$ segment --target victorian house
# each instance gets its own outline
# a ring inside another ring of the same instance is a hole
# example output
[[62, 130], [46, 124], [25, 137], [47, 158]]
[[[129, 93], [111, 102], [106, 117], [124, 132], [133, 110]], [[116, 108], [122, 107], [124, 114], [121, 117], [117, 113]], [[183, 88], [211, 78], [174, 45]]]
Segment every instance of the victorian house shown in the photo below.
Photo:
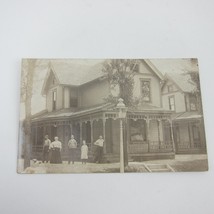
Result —
[[[112, 93], [108, 80], [104, 76], [101, 63], [88, 67], [78, 67], [68, 60], [61, 61], [53, 60], [49, 65], [48, 71], [42, 89], [42, 94], [46, 99], [46, 110], [32, 117], [32, 156], [40, 158], [44, 136], [47, 133], [52, 141], [54, 136], [58, 136], [63, 145], [62, 154], [65, 161], [68, 149], [67, 144], [71, 135], [73, 134], [78, 143], [79, 149], [84, 139], [88, 145], [89, 146], [90, 156], [92, 156], [93, 144], [101, 134], [104, 138], [104, 157], [106, 162], [116, 161], [119, 157], [119, 128], [118, 111], [113, 103], [107, 103], [104, 99]], [[134, 95], [142, 100], [139, 105], [134, 108], [128, 108], [127, 115], [124, 124], [124, 137], [129, 158], [135, 160], [161, 158], [173, 158], [175, 153], [175, 146], [172, 134], [172, 125], [171, 114], [176, 111], [165, 103], [165, 98], [169, 92], [165, 92], [168, 87], [168, 82], [162, 89], [163, 101], [162, 103], [161, 88], [164, 77], [152, 63], [148, 60], [139, 60], [136, 68], [139, 72], [134, 77]], [[180, 102], [176, 110], [180, 109]], [[199, 126], [192, 127], [195, 130]], [[194, 135], [194, 139], [198, 136]]]
[[201, 100], [199, 100], [194, 92], [196, 86], [194, 82], [192, 82], [190, 75], [186, 74], [183, 72], [178, 73], [172, 72], [165, 74], [165, 82], [162, 88], [162, 92], [163, 108], [173, 111], [172, 117], [173, 129], [173, 134], [175, 145], [175, 149], [176, 153], [206, 153], [206, 147], [203, 116], [201, 106]]

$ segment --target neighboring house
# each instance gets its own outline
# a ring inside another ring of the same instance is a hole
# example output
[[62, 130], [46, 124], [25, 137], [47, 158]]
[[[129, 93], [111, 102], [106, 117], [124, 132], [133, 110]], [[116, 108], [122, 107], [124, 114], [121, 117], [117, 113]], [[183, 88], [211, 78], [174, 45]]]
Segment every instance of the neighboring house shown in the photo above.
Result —
[[193, 92], [196, 86], [191, 80], [190, 75], [183, 73], [177, 73], [169, 73], [165, 74], [165, 82], [162, 87], [162, 92], [163, 108], [173, 111], [172, 117], [173, 129], [173, 135], [176, 149], [176, 153], [202, 153], [206, 152], [206, 147], [204, 127], [203, 116], [202, 112], [198, 111], [201, 109], [198, 105], [198, 101], [196, 96]]
[[[38, 158], [41, 154], [42, 145], [44, 136], [47, 133], [52, 141], [56, 135], [63, 144], [62, 154], [64, 159], [66, 159], [68, 149], [67, 144], [71, 135], [74, 135], [78, 143], [78, 149], [85, 139], [89, 147], [90, 157], [92, 154], [93, 143], [101, 135], [105, 138], [104, 149], [104, 155], [107, 161], [112, 161], [119, 158], [119, 142], [120, 138], [119, 127], [118, 112], [114, 104], [106, 103], [104, 98], [107, 98], [111, 92], [111, 88], [108, 81], [103, 75], [101, 63], [90, 67], [81, 66], [77, 66], [70, 62], [57, 62], [57, 60], [51, 62], [43, 87], [42, 93], [46, 98], [46, 111], [40, 114], [33, 116], [32, 123], [33, 156]], [[139, 71], [134, 78], [134, 95], [141, 100], [140, 104], [134, 108], [128, 108], [124, 136], [127, 147], [129, 158], [136, 159], [167, 158], [173, 158], [175, 148], [171, 134], [171, 110], [165, 110], [162, 105], [161, 92], [161, 84], [164, 78], [162, 74], [157, 69], [149, 60], [139, 60], [137, 68]]]

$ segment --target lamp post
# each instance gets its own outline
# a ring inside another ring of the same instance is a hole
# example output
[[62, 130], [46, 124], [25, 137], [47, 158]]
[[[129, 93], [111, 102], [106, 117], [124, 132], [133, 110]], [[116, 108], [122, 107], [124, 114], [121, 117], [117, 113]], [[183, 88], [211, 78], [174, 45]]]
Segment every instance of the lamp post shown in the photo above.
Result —
[[120, 173], [124, 173], [124, 154], [123, 137], [123, 119], [125, 119], [126, 118], [127, 108], [124, 103], [122, 98], [120, 98], [118, 99], [118, 103], [116, 107], [119, 110], [118, 117], [120, 120]]

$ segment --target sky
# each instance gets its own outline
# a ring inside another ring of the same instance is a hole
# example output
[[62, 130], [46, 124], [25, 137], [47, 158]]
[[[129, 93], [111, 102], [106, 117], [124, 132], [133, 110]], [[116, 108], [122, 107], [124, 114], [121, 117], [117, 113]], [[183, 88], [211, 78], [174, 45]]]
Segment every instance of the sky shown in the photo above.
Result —
[[[75, 64], [92, 66], [98, 63], [103, 63], [104, 59], [55, 59], [47, 60], [49, 59], [44, 59], [39, 61], [40, 63], [38, 67], [36, 69], [33, 88], [32, 107], [32, 114], [34, 114], [46, 109], [46, 101], [45, 103], [46, 98], [43, 96], [41, 94], [42, 87], [46, 76], [48, 71], [50, 61], [54, 61], [56, 60], [60, 62], [69, 60], [69, 62], [71, 61]], [[150, 59], [150, 60], [161, 73], [164, 74], [167, 72], [183, 72], [191, 69], [196, 70], [198, 70], [198, 67], [194, 66], [196, 65], [192, 63], [190, 59]], [[24, 103], [21, 103], [20, 112], [20, 118], [21, 120], [25, 118], [25, 112]]]

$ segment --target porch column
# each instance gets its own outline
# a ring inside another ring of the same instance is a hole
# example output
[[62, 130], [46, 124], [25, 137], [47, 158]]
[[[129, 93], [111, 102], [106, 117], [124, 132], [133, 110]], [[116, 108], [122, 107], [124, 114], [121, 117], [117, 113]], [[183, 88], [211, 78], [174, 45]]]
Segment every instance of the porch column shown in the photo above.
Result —
[[206, 149], [206, 143], [205, 145], [206, 140], [205, 139], [205, 135], [204, 124], [202, 120], [200, 120], [199, 123], [200, 137], [200, 143], [201, 149]]
[[150, 152], [150, 134], [149, 130], [150, 126], [150, 119], [148, 118], [146, 118], [146, 135], [148, 146], [148, 152]]
[[[73, 124], [70, 124], [70, 129], [71, 133], [70, 131], [71, 135], [73, 135]], [[69, 138], [71, 137], [70, 135]]]
[[36, 139], [35, 137], [36, 141], [35, 139], [36, 142], [35, 143], [36, 147], [38, 143], [38, 126], [36, 122], [35, 130], [36, 134], [35, 132]]
[[191, 148], [194, 148], [195, 147], [194, 142], [193, 129], [193, 123], [189, 122], [188, 123], [190, 134], [190, 144]]
[[105, 132], [105, 127], [106, 119], [104, 118], [102, 119], [103, 125], [103, 137], [104, 141], [103, 150], [104, 154], [106, 154], [106, 145]]
[[192, 144], [192, 140], [190, 127], [190, 123], [189, 122], [187, 123], [188, 129], [189, 143], [189, 148], [191, 149], [193, 147]]
[[126, 138], [127, 142], [127, 152], [129, 155], [129, 150], [130, 136], [130, 122], [128, 118], [127, 119], [127, 140]]
[[158, 137], [159, 149], [161, 149], [161, 145], [160, 132], [160, 126], [161, 120], [159, 119], [157, 120], [158, 130]]
[[90, 120], [90, 124], [91, 130], [90, 129], [91, 133], [91, 150], [93, 145], [94, 140], [93, 133], [93, 120]]
[[80, 146], [82, 143], [83, 138], [82, 133], [83, 135], [82, 128], [82, 122], [80, 121], [79, 125], [80, 123]]
[[172, 120], [169, 120], [170, 125], [171, 135], [172, 142], [173, 152], [175, 152], [175, 145], [173, 131], [173, 125]]

